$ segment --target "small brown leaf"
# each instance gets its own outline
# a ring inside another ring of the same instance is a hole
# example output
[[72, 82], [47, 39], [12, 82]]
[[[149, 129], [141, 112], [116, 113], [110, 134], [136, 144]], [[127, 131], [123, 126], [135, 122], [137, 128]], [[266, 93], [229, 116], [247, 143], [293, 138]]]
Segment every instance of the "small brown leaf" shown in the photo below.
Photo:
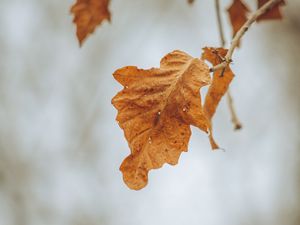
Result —
[[[208, 118], [211, 120], [221, 99], [227, 91], [230, 84], [234, 76], [233, 72], [231, 70], [228, 65], [224, 71], [222, 70], [218, 70], [214, 72], [213, 77], [212, 83], [209, 88], [205, 98], [204, 106], [204, 110]], [[203, 48], [203, 50], [202, 59], [207, 60], [214, 66], [219, 64], [222, 63], [225, 56], [227, 52], [227, 49], [222, 48], [218, 48], [206, 47], [207, 48]]]
[[71, 11], [74, 15], [74, 17], [73, 21], [77, 26], [77, 30], [76, 34], [80, 44], [81, 45], [88, 35], [94, 32], [95, 28], [99, 25], [105, 20], [111, 21], [110, 20], [110, 13], [108, 7], [110, 0], [77, 0], [76, 4], [75, 4], [71, 7]]
[[189, 4], [193, 4], [194, 2], [194, 0], [187, 0]]
[[233, 2], [231, 5], [227, 10], [229, 14], [231, 23], [232, 25], [233, 32], [232, 36], [234, 37], [235, 35], [238, 31], [244, 24], [247, 20], [247, 15], [250, 11], [247, 5], [241, 0], [233, 0]]
[[[282, 19], [282, 14], [280, 8], [281, 6], [285, 5], [285, 1], [283, 0], [277, 3], [279, 4], [276, 5], [268, 11], [262, 15], [257, 19], [257, 21], [266, 20], [271, 20]], [[268, 0], [258, 0], [258, 8], [259, 8], [264, 5], [264, 4], [268, 2]]]
[[112, 99], [112, 103], [119, 112], [116, 119], [123, 130], [132, 153], [122, 162], [120, 169], [123, 174], [123, 179], [129, 188], [137, 190], [143, 188], [148, 183], [148, 170], [160, 168], [165, 163], [173, 165], [177, 164], [180, 155], [182, 151], [187, 151], [189, 139], [191, 134], [190, 125], [196, 126], [207, 133], [210, 128], [210, 123], [205, 115], [201, 103], [201, 99], [199, 91], [201, 87], [209, 84], [211, 80], [208, 67], [202, 60], [192, 57], [181, 51], [173, 51], [161, 59], [160, 68], [154, 68], [145, 70], [132, 66], [121, 68], [114, 72], [114, 78], [125, 88]]

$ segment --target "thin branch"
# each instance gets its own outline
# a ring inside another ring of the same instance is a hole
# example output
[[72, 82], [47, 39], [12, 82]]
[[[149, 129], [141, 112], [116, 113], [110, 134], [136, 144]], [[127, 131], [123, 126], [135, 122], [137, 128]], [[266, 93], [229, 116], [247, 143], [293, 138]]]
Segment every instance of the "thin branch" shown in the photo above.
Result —
[[229, 65], [232, 61], [232, 56], [235, 49], [237, 47], [240, 40], [243, 36], [245, 33], [250, 27], [257, 19], [259, 17], [268, 11], [281, 1], [282, 0], [269, 0], [269, 1], [252, 14], [250, 17], [240, 29], [236, 34], [231, 42], [231, 45], [225, 57], [225, 61], [211, 68], [210, 69], [211, 72], [221, 69], [222, 69]]
[[[234, 126], [234, 129], [237, 130], [242, 128], [242, 125], [237, 116], [233, 102], [233, 100], [232, 96], [230, 92], [230, 88], [229, 86], [226, 94], [227, 96], [229, 110], [231, 115], [231, 120]], [[217, 21], [219, 30], [219, 34], [221, 42], [221, 47], [225, 48], [225, 43], [226, 43], [224, 34], [223, 30], [223, 26], [222, 24], [220, 7], [219, 0], [215, 0], [215, 5], [217, 17]], [[225, 66], [223, 69], [223, 73], [225, 70]]]
[[220, 5], [219, 0], [215, 0], [215, 4], [217, 17], [217, 21], [218, 25], [219, 33], [220, 38], [222, 47], [224, 47], [226, 45], [224, 33], [222, 23], [221, 16]]

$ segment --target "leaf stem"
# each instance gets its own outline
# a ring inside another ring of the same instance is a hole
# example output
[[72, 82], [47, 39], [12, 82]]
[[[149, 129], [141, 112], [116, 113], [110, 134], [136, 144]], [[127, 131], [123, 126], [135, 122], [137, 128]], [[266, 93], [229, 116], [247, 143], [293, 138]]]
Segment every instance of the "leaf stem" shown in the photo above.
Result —
[[213, 72], [217, 70], [222, 69], [229, 65], [232, 61], [232, 56], [236, 47], [237, 47], [240, 40], [253, 23], [257, 20], [258, 17], [262, 15], [268, 11], [281, 1], [282, 0], [269, 0], [268, 2], [254, 12], [250, 17], [244, 24], [236, 34], [232, 40], [231, 43], [231, 45], [225, 57], [225, 61], [211, 68], [210, 69], [211, 72]]

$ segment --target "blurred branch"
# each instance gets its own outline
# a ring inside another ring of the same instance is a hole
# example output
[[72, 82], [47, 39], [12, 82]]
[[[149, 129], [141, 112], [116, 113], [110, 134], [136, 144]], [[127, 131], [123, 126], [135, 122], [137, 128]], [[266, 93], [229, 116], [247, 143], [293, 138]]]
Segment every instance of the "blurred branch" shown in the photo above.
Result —
[[225, 38], [223, 28], [221, 17], [220, 4], [219, 0], [215, 0], [215, 5], [217, 17], [217, 21], [218, 25], [219, 33], [222, 47], [224, 47], [226, 43], [225, 40]]

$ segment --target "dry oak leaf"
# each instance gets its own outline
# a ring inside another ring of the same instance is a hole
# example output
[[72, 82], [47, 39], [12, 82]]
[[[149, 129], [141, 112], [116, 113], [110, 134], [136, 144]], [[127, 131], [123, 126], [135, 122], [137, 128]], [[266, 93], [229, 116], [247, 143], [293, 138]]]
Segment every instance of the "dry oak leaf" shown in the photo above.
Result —
[[[266, 20], [271, 20], [282, 19], [282, 14], [280, 8], [282, 6], [286, 4], [284, 0], [280, 1], [275, 6], [265, 13], [258, 18], [257, 21]], [[268, 0], [258, 0], [257, 5], [258, 3], [258, 8], [259, 8], [264, 5], [264, 4], [268, 2]]]
[[74, 15], [74, 17], [73, 22], [76, 24], [77, 28], [77, 32], [76, 30], [77, 37], [81, 46], [83, 42], [89, 34], [93, 33], [96, 27], [101, 24], [104, 20], [106, 20], [110, 21], [110, 12], [108, 8], [108, 7], [110, 0], [77, 0], [77, 2], [71, 7], [71, 11]]
[[[205, 98], [204, 106], [204, 110], [206, 114], [208, 119], [211, 120], [216, 110], [221, 99], [227, 91], [230, 84], [234, 76], [234, 75], [228, 65], [223, 72], [223, 70], [218, 70], [214, 72], [213, 77], [212, 83], [209, 88]], [[223, 62], [225, 56], [228, 50], [223, 48], [219, 48], [208, 47], [204, 48], [203, 47], [202, 59], [205, 60], [209, 61], [214, 66], [219, 64]]]
[[119, 112], [116, 119], [123, 130], [132, 153], [122, 162], [120, 169], [123, 174], [123, 179], [129, 188], [138, 190], [146, 186], [148, 181], [148, 170], [160, 168], [165, 163], [173, 165], [177, 164], [181, 152], [187, 151], [189, 139], [191, 135], [190, 125], [195, 126], [208, 133], [210, 124], [204, 113], [201, 103], [200, 88], [206, 85], [210, 84], [211, 80], [208, 66], [200, 59], [194, 58], [183, 52], [178, 50], [170, 53], [163, 57], [160, 63], [160, 68], [152, 68], [147, 70], [139, 69], [134, 66], [130, 66], [119, 69], [113, 73], [113, 77], [125, 88], [112, 99], [112, 103]]
[[227, 10], [228, 11], [232, 27], [232, 36], [234, 37], [235, 35], [238, 31], [244, 24], [247, 20], [247, 15], [250, 11], [247, 5], [241, 0], [233, 0], [232, 4], [231, 5]]

